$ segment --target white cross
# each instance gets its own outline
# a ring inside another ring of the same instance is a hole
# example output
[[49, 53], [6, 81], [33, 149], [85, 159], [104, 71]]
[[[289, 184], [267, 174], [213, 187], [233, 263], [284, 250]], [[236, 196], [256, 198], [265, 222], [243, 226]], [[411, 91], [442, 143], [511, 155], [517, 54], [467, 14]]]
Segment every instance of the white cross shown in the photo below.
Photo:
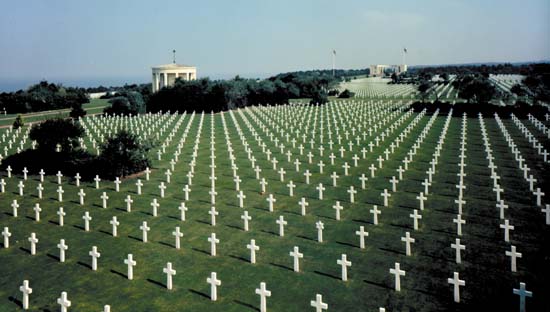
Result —
[[70, 307], [72, 302], [67, 299], [67, 294], [66, 292], [62, 292], [61, 295], [61, 297], [57, 299], [57, 303], [61, 306], [61, 312], [67, 312], [69, 306]]
[[341, 259], [337, 259], [337, 264], [340, 265], [341, 265], [341, 277], [343, 281], [347, 281], [347, 269], [348, 265], [350, 268], [352, 264], [352, 262], [347, 260], [347, 258], [346, 254], [342, 254], [341, 257]]
[[453, 223], [456, 223], [457, 225], [457, 235], [462, 236], [462, 224], [465, 224], [466, 222], [466, 220], [462, 220], [462, 218], [460, 214], [459, 213], [455, 219], [453, 219]]
[[268, 185], [268, 182], [264, 179], [266, 178], [262, 178], [260, 182], [259, 183], [261, 186], [261, 192], [262, 194], [266, 192], [266, 185]]
[[384, 189], [384, 192], [380, 194], [383, 198], [384, 196], [384, 206], [388, 207], [388, 197], [391, 197], [391, 195], [392, 194], [388, 193], [387, 189]]
[[370, 210], [370, 211], [373, 215], [373, 221], [374, 225], [378, 225], [378, 215], [382, 213], [380, 212], [382, 211], [378, 210], [377, 205], [373, 205], [373, 209]]
[[292, 250], [289, 254], [292, 258], [293, 256], [293, 268], [294, 272], [299, 272], [299, 259], [302, 258], [303, 258], [303, 254], [299, 252], [299, 248], [298, 246], [294, 246], [293, 251]]
[[253, 239], [251, 239], [250, 244], [247, 244], [247, 249], [249, 249], [251, 254], [250, 255], [250, 263], [254, 264], [255, 262], [256, 264], [256, 251], [260, 249], [260, 247], [256, 245], [255, 244], [255, 240]]
[[287, 186], [289, 189], [289, 196], [293, 197], [294, 196], [294, 192], [293, 191], [296, 186], [291, 179], [289, 182], [289, 184], [287, 184]]
[[101, 180], [97, 174], [94, 179], [95, 183], [95, 188], [98, 189], [99, 189], [99, 183]]
[[545, 213], [545, 215], [546, 225], [550, 225], [550, 204], [546, 204], [546, 207], [543, 209], [541, 209], [541, 212]]
[[[306, 200], [305, 197], [302, 197], [300, 201], [299, 200], [299, 204], [301, 208], [301, 212], [302, 216], [305, 216], [306, 214], [306, 207], [310, 205], [309, 204]], [[550, 212], [550, 209], [549, 210]]]
[[520, 282], [520, 288], [518, 289], [513, 288], [513, 294], [519, 295], [520, 297], [520, 312], [525, 312], [525, 298], [528, 297], [532, 297], [533, 295], [534, 294], [530, 291], [527, 291], [526, 288], [526, 284], [522, 282]]
[[112, 233], [113, 237], [116, 237], [117, 235], [117, 226], [120, 225], [120, 222], [118, 221], [116, 216], [113, 216], [111, 221], [109, 222], [112, 226]]
[[216, 216], [220, 213], [218, 212], [217, 212], [214, 206], [212, 206], [210, 211], [208, 212], [211, 216], [211, 225], [214, 226], [216, 225]]
[[149, 181], [151, 170], [150, 171], [149, 167], [147, 167], [144, 172], [145, 172], [146, 176], [146, 181]]
[[175, 236], [175, 247], [176, 249], [180, 249], [180, 238], [183, 237], [183, 233], [180, 232], [180, 227], [176, 227], [174, 232], [172, 232], [172, 235]]
[[4, 248], [9, 248], [9, 236], [10, 238], [12, 234], [9, 232], [9, 228], [8, 227], [4, 227], [4, 228], [1, 234], [2, 234], [3, 238], [4, 238], [3, 242], [4, 246]]
[[45, 173], [43, 169], [40, 169], [39, 173], [40, 177], [40, 182], [43, 183], [44, 181], [44, 177]]
[[178, 206], [178, 210], [180, 210], [180, 219], [181, 221], [185, 221], [186, 219], [186, 212], [188, 209], [185, 204], [185, 202], [181, 202], [179, 208]]
[[142, 240], [145, 244], [148, 241], [147, 236], [147, 232], [151, 229], [148, 226], [146, 221], [143, 221], [142, 225], [138, 228], [142, 231]]
[[269, 194], [268, 198], [265, 200], [269, 202], [269, 211], [272, 212], [273, 212], [273, 203], [277, 201], [276, 200], [273, 196], [273, 194]]
[[127, 276], [128, 280], [133, 280], [133, 267], [138, 263], [133, 259], [133, 255], [132, 254], [128, 254], [127, 259], [124, 259], [124, 262], [127, 266]]
[[514, 226], [513, 226], [509, 224], [509, 220], [505, 219], [507, 220], [504, 220], [504, 224], [500, 224], [500, 228], [503, 229], [504, 229], [504, 238], [505, 242], [509, 242], [509, 232], [510, 230], [514, 230]]
[[211, 203], [213, 206], [216, 202], [216, 195], [218, 194], [213, 187], [209, 192], [209, 193], [211, 197]]
[[453, 249], [455, 249], [455, 260], [457, 264], [460, 264], [461, 262], [461, 250], [465, 250], [466, 246], [461, 244], [460, 239], [456, 237], [454, 245], [452, 242], [451, 247]]
[[160, 206], [160, 205], [157, 200], [158, 199], [154, 198], [150, 205], [151, 207], [152, 205], [153, 211], [153, 215], [155, 218], [158, 214], [158, 209]]
[[68, 250], [68, 246], [65, 244], [65, 240], [61, 238], [59, 244], [57, 244], [57, 248], [59, 249], [59, 261], [63, 263], [64, 261], [65, 263], [65, 251]]
[[405, 237], [401, 237], [401, 241], [406, 243], [406, 255], [409, 256], [411, 255], [411, 243], [415, 243], [415, 239], [410, 237], [410, 232], [406, 232], [406, 233]]
[[238, 177], [240, 176], [234, 176], [236, 177], [232, 180], [235, 182], [235, 187], [236, 191], [239, 191], [240, 189], [240, 182], [242, 182], [242, 180]]
[[89, 252], [89, 256], [93, 257], [92, 258], [92, 270], [95, 271], [97, 270], [97, 259], [102, 255], [97, 251], [97, 247], [95, 246], [93, 246], [91, 251]]
[[85, 231], [88, 232], [90, 230], [89, 223], [92, 219], [92, 217], [90, 216], [88, 211], [86, 211], [82, 218], [84, 220], [85, 224]]
[[328, 308], [328, 304], [322, 302], [322, 295], [320, 294], [316, 294], [316, 300], [312, 300], [310, 301], [310, 305], [316, 309], [316, 312], [322, 312], [322, 310], [327, 310]]
[[18, 185], [19, 191], [19, 196], [23, 196], [24, 194], [23, 190], [25, 186], [24, 187], [23, 181], [19, 181]]
[[317, 241], [320, 243], [324, 242], [323, 241], [323, 230], [325, 229], [325, 225], [320, 220], [315, 223], [315, 227], [317, 228]]
[[84, 205], [84, 198], [86, 195], [83, 189], [80, 189], [78, 193], [80, 204], [80, 205]]
[[80, 185], [80, 181], [81, 177], [79, 173], [76, 173], [75, 177], [74, 177], [76, 181], [76, 186], [79, 187]]
[[40, 213], [42, 210], [39, 203], [36, 203], [33, 209], [35, 212], [35, 221], [38, 222], [40, 221]]
[[131, 212], [131, 208], [133, 201], [130, 195], [127, 195], [126, 199], [124, 200], [126, 204], [127, 212]]
[[370, 165], [369, 169], [371, 172], [371, 178], [374, 178], [375, 176], [375, 171], [378, 169], [373, 165], [375, 164], [371, 164], [371, 167]]
[[211, 244], [211, 256], [216, 256], [216, 244], [219, 243], [219, 239], [216, 238], [216, 234], [215, 233], [211, 233], [211, 236], [207, 239]]
[[22, 302], [22, 307], [24, 310], [28, 310], [29, 306], [29, 296], [32, 292], [32, 288], [29, 287], [29, 282], [28, 280], [24, 280], [23, 283], [23, 285], [19, 288], [23, 295]]
[[173, 288], [172, 281], [172, 276], [176, 275], [176, 269], [175, 271], [172, 267], [172, 263], [168, 261], [165, 268], [163, 268], [163, 274], [164, 272], [167, 276], [167, 289], [170, 290]]
[[165, 173], [167, 183], [171, 183], [171, 179], [170, 178], [172, 174], [170, 170], [171, 169], [167, 169]]
[[341, 206], [339, 201], [336, 201], [336, 204], [331, 207], [334, 209], [335, 209], [336, 216], [336, 220], [340, 220], [340, 211], [343, 210], [343, 207]]
[[545, 195], [545, 194], [543, 191], [542, 193], [540, 188], [537, 188], [537, 191], [532, 193], [536, 196], [536, 199], [537, 197], [536, 202], [537, 206], [542, 206], [541, 199], [541, 197]]
[[287, 221], [284, 220], [284, 216], [281, 215], [277, 221], [276, 222], [279, 226], [279, 236], [283, 237], [284, 235], [284, 226], [287, 225]]
[[64, 216], [67, 214], [63, 211], [63, 207], [60, 207], [57, 213], [57, 214], [59, 217], [59, 226], [63, 226], [64, 224]]
[[206, 279], [207, 283], [211, 285], [211, 299], [212, 301], [216, 301], [217, 299], [217, 286], [219, 286], [221, 285], [221, 281], [217, 279], [216, 272], [211, 272], [211, 276]]
[[31, 255], [35, 255], [36, 253], [36, 245], [39, 241], [36, 237], [36, 233], [35, 235], [34, 231], [28, 239], [31, 245]]
[[107, 192], [103, 192], [101, 196], [100, 197], [102, 200], [102, 206], [105, 210], [107, 207], [107, 201], [109, 198], [107, 194], [105, 193]]
[[121, 181], [120, 181], [119, 177], [116, 177], [115, 182], [114, 180], [115, 186], [116, 193], [117, 192], [119, 192], [120, 188]]
[[516, 246], [512, 245], [510, 251], [505, 251], [505, 255], [511, 257], [511, 270], [512, 272], [516, 272], [517, 271], [516, 262], [516, 258], [520, 258], [522, 257], [522, 253], [516, 252]]
[[369, 235], [369, 233], [365, 231], [364, 230], [364, 226], [360, 226], [360, 229], [354, 233], [359, 236], [360, 242], [360, 248], [363, 249], [365, 248], [365, 237], [368, 237]]
[[408, 215], [411, 217], [409, 218], [413, 218], [413, 226], [414, 230], [418, 230], [418, 219], [422, 219], [422, 215], [418, 214], [418, 210], [417, 209], [413, 209], [413, 214]]
[[189, 194], [191, 191], [191, 189], [190, 189], [188, 184], [187, 183], [183, 189], [183, 191], [185, 195], [185, 201], [188, 201], [189, 199]]
[[63, 177], [63, 173], [62, 175], [61, 171], [58, 171], [56, 175], [57, 179], [57, 183], [60, 184], [61, 184], [61, 178]]
[[416, 197], [417, 201], [418, 199], [420, 203], [420, 209], [423, 210], [424, 210], [424, 202], [427, 198], [427, 196], [426, 198], [422, 192]]
[[354, 195], [358, 193], [357, 192], [354, 188], [355, 187], [351, 186], [350, 187], [347, 191], [350, 195], [350, 203], [354, 203]]
[[342, 168], [344, 169], [344, 175], [347, 176], [349, 175], [349, 169], [350, 167], [348, 163], [346, 162], [345, 161], [343, 166], [342, 164]]
[[465, 281], [459, 279], [459, 273], [454, 271], [453, 278], [448, 278], [448, 283], [453, 285], [454, 287], [454, 301], [458, 303], [459, 301], [460, 303], [460, 298], [459, 287], [461, 286], [465, 286]]
[[[38, 198], [41, 199], [42, 199], [42, 192], [44, 189], [44, 188], [41, 183], [39, 183], [36, 189], [37, 189], [38, 193]], [[3, 180], [3, 178], [1, 183], [0, 181], [0, 184], [2, 184]], [[4, 192], [3, 190], [2, 192]]]
[[59, 186], [57, 190], [58, 196], [58, 201], [61, 202], [63, 201], [63, 195], [64, 191], [62, 187], [63, 186]]
[[461, 198], [459, 198], [454, 200], [455, 203], [458, 204], [458, 214], [462, 214], [462, 207], [465, 203], [466, 205], [466, 201]]
[[243, 220], [244, 224], [244, 231], [248, 231], [249, 229], [249, 222], [252, 218], [252, 217], [248, 215], [248, 211], [244, 211], [243, 214], [242, 216], [241, 214], [241, 219]]
[[317, 189], [319, 193], [319, 199], [322, 200], [323, 200], [323, 191], [326, 189], [324, 188], [322, 183], [318, 183], [320, 184], [316, 187], [316, 191]]
[[255, 289], [255, 293], [260, 296], [260, 312], [267, 312], [266, 303], [266, 297], [270, 297], [271, 295], [271, 291], [268, 290], [267, 291], [265, 282], [261, 282], [260, 284], [260, 288]]
[[160, 190], [160, 197], [163, 198], [164, 198], [165, 189], [167, 188], [164, 184], [164, 182], [160, 182], [160, 185], [158, 187]]
[[306, 178], [306, 184], [309, 184], [310, 182], [310, 178], [312, 174], [308, 171], [310, 170], [306, 170], [304, 173], [304, 175]]
[[360, 182], [361, 180], [361, 188], [364, 189], [366, 188], [366, 181], [368, 181], [368, 176], [367, 178], [363, 172], [359, 178]]
[[399, 291], [401, 290], [400, 283], [400, 277], [406, 275], [406, 273], [405, 271], [400, 269], [400, 264], [396, 262], [395, 264], [395, 268], [394, 269], [390, 268], [389, 270], [390, 274], [394, 274], [395, 276], [395, 291]]
[[141, 195], [142, 191], [141, 190], [141, 186], [142, 188], [143, 184], [139, 178], [135, 184], [137, 188], [137, 194], [140, 195]]
[[242, 208], [244, 207], [244, 203], [243, 202], [246, 197], [246, 195], [244, 195], [242, 190], [240, 191], [239, 192], [237, 196], [239, 200], [239, 207]]

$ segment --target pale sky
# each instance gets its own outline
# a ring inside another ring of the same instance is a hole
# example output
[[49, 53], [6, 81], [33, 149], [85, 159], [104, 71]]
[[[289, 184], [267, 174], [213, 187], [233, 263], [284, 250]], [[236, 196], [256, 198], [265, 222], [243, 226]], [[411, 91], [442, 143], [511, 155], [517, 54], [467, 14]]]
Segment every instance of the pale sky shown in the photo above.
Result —
[[1, 0], [0, 5], [0, 91], [4, 80], [19, 80], [46, 79], [64, 81], [108, 81], [147, 82], [150, 78], [150, 66], [172, 62], [172, 49], [177, 49], [177, 62], [198, 66], [198, 76], [228, 77], [238, 74], [249, 77], [299, 70], [330, 68], [332, 63], [332, 49], [337, 50], [337, 68], [366, 68], [370, 64], [400, 64], [402, 47], [407, 47], [406, 64], [431, 64], [504, 61], [508, 62], [550, 60], [550, 0], [405, 0], [399, 1], [341, 0], [230, 0], [173, 1], [101, 0], [88, 1], [72, 0]]

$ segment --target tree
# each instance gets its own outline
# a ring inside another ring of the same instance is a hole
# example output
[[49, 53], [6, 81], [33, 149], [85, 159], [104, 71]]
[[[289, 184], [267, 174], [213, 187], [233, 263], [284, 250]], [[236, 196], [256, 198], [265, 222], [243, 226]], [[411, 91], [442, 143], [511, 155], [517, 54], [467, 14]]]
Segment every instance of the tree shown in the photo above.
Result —
[[310, 104], [315, 105], [320, 105], [324, 104], [328, 102], [328, 96], [326, 91], [319, 88], [313, 94], [310, 101]]
[[482, 103], [486, 103], [490, 101], [496, 93], [496, 89], [487, 79], [483, 78], [477, 78], [464, 85], [459, 92], [459, 97], [466, 99], [469, 103], [473, 102]]
[[123, 130], [112, 137], [108, 138], [106, 142], [101, 145], [100, 163], [105, 171], [103, 175], [110, 178], [126, 176], [138, 172], [142, 171], [151, 166], [151, 161], [148, 156], [148, 152], [152, 146], [150, 143], [141, 144], [136, 135]]
[[72, 152], [78, 144], [78, 138], [82, 137], [84, 133], [83, 128], [76, 122], [72, 122], [74, 120], [57, 118], [47, 120], [44, 122], [33, 126], [29, 134], [30, 139], [36, 141], [39, 149], [50, 152], [55, 151], [58, 144], [61, 146], [61, 150], [65, 152]]
[[13, 129], [15, 130], [20, 128], [23, 127], [24, 123], [24, 121], [21, 114], [18, 114], [15, 119], [13, 125]]
[[398, 81], [398, 76], [395, 72], [393, 73], [392, 73], [391, 77], [392, 83], [397, 83]]
[[83, 117], [85, 116], [87, 112], [83, 109], [82, 104], [78, 103], [80, 104], [74, 104], [70, 113], [70, 117], [76, 120], [81, 117]]
[[425, 102], [430, 93], [429, 91], [431, 87], [431, 85], [429, 82], [425, 81], [426, 82], [422, 82], [418, 87], [418, 91], [419, 91], [421, 96], [422, 102]]
[[109, 114], [137, 115], [137, 114], [145, 112], [145, 103], [142, 96], [140, 92], [134, 91], [124, 91], [118, 93], [117, 97], [110, 99], [109, 102], [111, 106], [104, 109], [104, 113]]
[[350, 98], [354, 96], [355, 94], [347, 89], [343, 90], [345, 91], [342, 91], [338, 97], [341, 98]]

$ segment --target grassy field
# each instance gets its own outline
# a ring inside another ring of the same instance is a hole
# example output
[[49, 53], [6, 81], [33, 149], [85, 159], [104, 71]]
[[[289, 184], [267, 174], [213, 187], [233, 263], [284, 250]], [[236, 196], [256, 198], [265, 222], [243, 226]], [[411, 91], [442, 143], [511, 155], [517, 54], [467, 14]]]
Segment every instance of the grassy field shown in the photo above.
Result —
[[[63, 109], [59, 110], [56, 110], [41, 112], [22, 114], [25, 123], [28, 123], [40, 121], [50, 118], [57, 117], [65, 117], [69, 116], [71, 109]], [[84, 111], [85, 109], [88, 114], [94, 114], [101, 113], [105, 107], [109, 105], [108, 100], [104, 99], [91, 99], [89, 103], [83, 104]], [[15, 119], [18, 114], [9, 114], [5, 115], [0, 115], [0, 126], [12, 125]]]
[[[174, 130], [161, 161], [157, 161], [156, 150], [151, 152], [154, 166], [150, 181], [144, 181], [143, 195], [136, 194], [135, 178], [123, 181], [120, 192], [116, 192], [113, 182], [103, 181], [98, 191], [89, 181], [76, 188], [73, 178], [63, 177], [64, 202], [58, 203], [56, 177], [50, 172], [44, 184], [44, 199], [38, 199], [36, 189], [39, 178], [34, 171], [25, 182], [25, 196], [18, 196], [17, 182], [23, 178], [19, 173], [11, 178], [1, 173], [7, 184], [5, 193], [1, 194], [0, 227], [8, 226], [12, 234], [9, 249], [0, 248], [0, 311], [20, 310], [22, 280], [28, 279], [32, 288], [30, 306], [32, 311], [58, 311], [57, 299], [64, 290], [72, 302], [71, 311], [100, 311], [105, 304], [111, 305], [113, 311], [253, 311], [259, 309], [259, 297], [254, 292], [262, 281], [273, 294], [267, 301], [268, 311], [311, 311], [310, 300], [320, 293], [331, 311], [378, 311], [378, 307], [386, 307], [386, 311], [472, 311], [476, 308], [492, 306], [495, 311], [518, 311], [519, 299], [511, 291], [524, 281], [535, 296], [526, 300], [528, 309], [534, 311], [550, 310], [548, 292], [550, 231], [493, 116], [484, 117], [508, 208], [505, 215], [516, 228], [511, 233], [511, 243], [504, 242], [490, 172], [477, 116], [468, 116], [467, 122], [465, 182], [462, 244], [466, 245], [462, 264], [456, 264], [454, 250], [449, 247], [457, 238], [455, 225], [459, 153], [462, 116], [453, 116], [450, 121], [433, 180], [418, 231], [414, 231], [409, 214], [419, 206], [416, 197], [424, 188], [420, 183], [424, 180], [439, 138], [443, 132], [446, 116], [442, 114], [435, 118], [431, 128], [426, 128], [432, 115], [421, 116], [373, 179], [368, 168], [418, 116], [418, 111], [409, 114], [401, 101], [374, 99], [375, 104], [361, 100], [337, 101], [322, 107], [282, 107], [263, 110], [227, 113], [201, 116], [179, 115], [172, 119], [155, 116], [140, 117], [150, 131], [165, 141]], [[503, 120], [540, 186], [547, 185], [549, 165], [543, 162], [510, 119]], [[385, 189], [392, 190], [389, 181], [425, 128], [426, 134], [409, 168], [384, 208], [380, 194]], [[215, 137], [216, 192], [217, 225], [210, 226], [210, 153], [211, 130]], [[195, 141], [199, 141], [186, 221], [180, 221], [178, 207], [184, 200], [183, 188], [186, 184]], [[225, 120], [245, 198], [243, 210], [238, 204], [222, 116]], [[164, 198], [160, 198], [158, 184], [166, 179], [164, 174], [188, 126], [188, 132]], [[267, 192], [263, 195], [239, 133], [244, 137], [268, 183]], [[395, 128], [354, 168], [352, 157], [390, 127]], [[452, 288], [446, 281], [457, 271], [467, 285], [461, 288], [461, 304], [454, 303]], [[217, 302], [209, 301], [210, 287], [205, 280], [214, 270], [221, 281]], [[262, 150], [263, 141], [286, 171], [283, 183]], [[524, 255], [518, 262], [518, 272], [510, 273], [510, 259], [504, 255], [512, 243]], [[401, 281], [402, 292], [396, 292], [389, 270], [398, 261], [406, 274]], [[352, 263], [346, 283], [340, 280], [340, 267], [336, 262], [344, 252]], [[172, 291], [165, 289], [166, 276], [161, 269], [170, 261], [177, 273]], [[346, 131], [364, 139], [341, 159], [338, 151], [341, 146], [348, 150]], [[293, 273], [290, 252], [296, 245], [305, 256], [300, 262], [301, 273]], [[127, 280], [124, 260], [129, 252], [135, 256], [134, 281]], [[59, 263], [57, 245], [62, 237], [69, 246], [66, 263]], [[405, 256], [405, 246], [401, 239], [408, 230], [415, 239], [411, 256]], [[247, 246], [252, 238], [259, 247], [256, 264], [250, 264]], [[92, 271], [89, 250], [96, 245], [100, 254], [97, 271]], [[210, 256], [210, 244], [206, 238], [214, 232], [220, 240], [215, 257]], [[28, 237], [34, 231], [39, 239], [36, 256], [30, 256]], [[370, 233], [362, 250], [355, 232], [362, 225]], [[180, 250], [175, 249], [172, 233], [178, 225], [184, 234]], [[139, 227], [144, 220], [150, 225], [149, 242], [143, 244]], [[84, 232], [82, 216], [87, 210], [93, 218], [90, 232]], [[282, 214], [287, 222], [284, 237], [279, 237], [276, 221]], [[250, 231], [244, 232], [241, 217], [245, 209], [251, 214]], [[114, 215], [119, 219], [118, 237], [112, 237], [109, 222]], [[315, 222], [324, 222], [324, 243], [318, 243]], [[61, 205], [66, 210], [65, 226], [59, 227], [56, 212]], [[338, 199], [344, 207], [340, 221], [336, 221], [333, 206]], [[275, 137], [292, 153], [291, 163], [275, 144]], [[371, 210], [374, 204], [380, 208], [379, 225], [373, 225]], [[306, 216], [301, 216], [298, 202], [304, 196], [309, 203]], [[330, 164], [329, 128], [335, 143], [331, 149], [337, 157], [334, 166]], [[269, 213], [266, 199], [269, 194], [276, 196], [275, 211]], [[20, 204], [19, 217], [13, 218], [10, 205], [15, 198]], [[159, 215], [153, 218], [150, 203], [155, 198], [160, 202]], [[86, 118], [86, 125], [96, 124], [109, 125], [111, 120]], [[132, 212], [126, 212], [124, 200], [128, 194], [134, 199]], [[41, 222], [34, 221], [34, 203], [42, 207]], [[77, 192], [82, 187], [86, 193], [85, 206], [79, 205]], [[326, 187], [323, 200], [319, 200], [316, 188], [319, 182]], [[101, 208], [101, 192], [108, 192], [108, 209]], [[351, 204], [347, 191], [352, 184], [358, 192]], [[297, 185], [292, 198], [286, 186], [291, 179]], [[307, 168], [312, 172], [311, 183], [306, 185], [303, 173]], [[358, 178], [363, 173], [370, 177], [364, 190]], [[342, 166], [345, 160], [352, 166], [348, 176], [344, 176]], [[284, 137], [287, 132], [299, 142], [295, 147]], [[332, 186], [331, 172], [340, 175], [336, 188]], [[317, 164], [321, 159], [326, 165], [322, 175]], [[297, 158], [302, 162], [297, 173], [293, 162]], [[310, 165], [306, 155], [310, 151], [315, 155]], [[523, 121], [533, 133], [538, 133], [529, 122]], [[548, 148], [549, 141], [540, 136], [539, 140]], [[342, 137], [342, 144], [338, 144], [336, 127]], [[322, 145], [325, 149], [322, 157], [317, 148]], [[302, 156], [299, 151], [300, 142], [305, 148]], [[308, 142], [301, 143], [304, 132]]]

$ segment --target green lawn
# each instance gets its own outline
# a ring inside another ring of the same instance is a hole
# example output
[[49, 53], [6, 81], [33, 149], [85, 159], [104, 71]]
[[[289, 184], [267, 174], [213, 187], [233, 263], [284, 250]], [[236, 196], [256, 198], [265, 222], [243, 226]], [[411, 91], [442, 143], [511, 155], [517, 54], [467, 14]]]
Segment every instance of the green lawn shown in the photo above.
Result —
[[[68, 117], [71, 109], [59, 109], [61, 110], [56, 110], [41, 112], [22, 114], [25, 123], [41, 121], [49, 118], [58, 117]], [[108, 100], [104, 99], [91, 99], [89, 103], [83, 104], [83, 108], [85, 109], [88, 114], [94, 114], [101, 113], [105, 107], [109, 105]], [[0, 115], [0, 126], [4, 126], [13, 124], [14, 120], [18, 114], [8, 114], [6, 115]]]
[[[268, 311], [311, 311], [310, 300], [320, 293], [331, 311], [378, 311], [378, 307], [386, 307], [386, 311], [470, 311], [489, 304], [497, 311], [516, 311], [520, 301], [511, 291], [524, 281], [535, 296], [526, 300], [529, 311], [542, 311], [550, 308], [548, 293], [550, 227], [544, 224], [544, 219], [493, 116], [484, 116], [507, 205], [506, 216], [515, 227], [510, 240], [524, 256], [518, 260], [518, 273], [510, 272], [510, 259], [504, 255], [510, 244], [504, 242], [489, 169], [477, 116], [468, 116], [464, 220], [462, 243], [466, 245], [462, 264], [456, 264], [454, 252], [450, 247], [456, 237], [456, 207], [461, 115], [451, 119], [420, 224], [416, 232], [408, 215], [418, 208], [417, 198], [447, 117], [441, 113], [433, 123], [387, 207], [383, 207], [380, 193], [385, 189], [392, 190], [389, 181], [427, 125], [431, 115], [421, 118], [372, 179], [368, 168], [419, 114], [390, 110], [404, 105], [401, 101], [352, 99], [318, 107], [274, 107], [259, 111], [223, 113], [245, 196], [245, 209], [239, 208], [221, 114], [205, 115], [201, 129], [199, 113], [192, 120], [190, 115], [169, 119], [156, 116], [140, 116], [149, 123], [145, 129], [165, 140], [181, 119], [161, 161], [157, 161], [156, 150], [151, 152], [154, 166], [150, 181], [144, 181], [143, 195], [136, 195], [135, 179], [124, 180], [117, 194], [112, 182], [102, 181], [98, 191], [91, 182], [81, 183], [87, 195], [84, 206], [79, 206], [75, 180], [64, 176], [64, 202], [57, 202], [57, 178], [50, 172], [44, 184], [44, 199], [38, 199], [36, 189], [39, 178], [34, 171], [25, 184], [25, 196], [18, 196], [17, 182], [23, 178], [19, 173], [10, 179], [1, 173], [7, 184], [5, 193], [1, 194], [0, 227], [8, 226], [12, 234], [10, 248], [0, 250], [0, 311], [20, 310], [22, 280], [29, 279], [31, 288], [30, 305], [32, 311], [58, 311], [56, 300], [64, 290], [72, 302], [71, 311], [101, 311], [104, 304], [110, 304], [113, 311], [253, 311], [259, 308], [259, 297], [254, 293], [262, 281], [273, 294], [267, 301]], [[345, 132], [355, 128], [364, 147], [392, 125], [396, 128], [354, 168], [352, 156], [361, 155], [357, 146], [330, 165], [329, 128], [335, 143], [331, 150], [339, 157], [339, 147], [348, 148]], [[504, 123], [541, 186], [547, 184], [549, 169], [511, 120], [505, 119]], [[179, 221], [178, 205], [185, 199], [182, 190], [186, 183], [195, 140], [199, 133], [198, 153], [186, 221]], [[215, 143], [217, 225], [210, 226], [210, 147], [212, 118]], [[158, 186], [188, 125], [189, 129], [165, 197], [160, 199]], [[263, 195], [240, 136], [241, 131], [269, 184]], [[286, 171], [285, 181], [281, 183], [254, 134], [264, 142]], [[454, 304], [452, 288], [447, 282], [456, 270], [467, 285], [461, 288], [461, 304]], [[205, 281], [213, 270], [221, 281], [217, 302], [209, 301], [210, 287]], [[393, 291], [393, 276], [388, 273], [397, 261], [406, 274], [401, 281], [402, 292]], [[172, 292], [165, 288], [166, 276], [161, 269], [170, 261], [177, 272]], [[340, 280], [340, 267], [336, 262], [344, 252], [352, 263], [346, 283]], [[305, 256], [300, 262], [301, 273], [293, 273], [290, 252], [296, 245]], [[126, 266], [123, 262], [129, 252], [137, 262], [132, 281], [126, 279]], [[407, 230], [416, 240], [412, 247], [412, 256], [407, 256], [401, 238]], [[57, 245], [62, 237], [69, 246], [66, 263], [59, 263]], [[91, 271], [91, 258], [87, 253], [96, 245], [101, 254], [97, 272]], [[355, 232], [362, 224], [369, 233], [365, 249], [361, 250]], [[259, 247], [256, 264], [250, 264], [247, 246], [252, 238]], [[214, 232], [220, 240], [215, 258], [209, 255], [210, 247], [207, 237]], [[34, 231], [39, 239], [36, 256], [30, 256], [28, 237]], [[183, 233], [180, 250], [175, 249], [172, 232], [179, 225]], [[284, 237], [279, 237], [276, 220], [282, 214], [288, 223]], [[140, 224], [147, 220], [150, 229], [147, 243], [141, 242]], [[88, 210], [93, 218], [90, 232], [84, 232], [82, 216]], [[249, 233], [244, 231], [241, 216], [244, 209], [252, 216]], [[324, 223], [324, 242], [318, 244], [315, 223], [320, 220]], [[382, 212], [377, 226], [373, 224], [370, 209], [376, 204]], [[275, 137], [292, 152], [291, 163], [275, 144]], [[60, 205], [66, 211], [65, 226], [59, 227], [56, 212]], [[119, 219], [118, 237], [112, 237], [110, 221], [114, 215]], [[160, 202], [159, 217], [152, 217], [150, 204], [154, 197]], [[36, 202], [42, 206], [41, 222], [35, 222], [32, 208]], [[338, 199], [344, 207], [340, 221], [335, 220], [334, 204]], [[309, 203], [306, 216], [301, 216], [298, 201], [304, 196]], [[266, 198], [271, 192], [276, 197], [275, 212], [269, 212]], [[15, 198], [20, 204], [19, 217], [13, 218], [10, 205]], [[132, 213], [126, 212], [124, 200], [129, 194], [134, 200]], [[354, 203], [350, 203], [347, 191], [352, 184], [357, 191]], [[290, 131], [298, 141], [294, 149], [284, 136]], [[326, 187], [323, 200], [319, 200], [316, 187], [319, 182]], [[364, 191], [358, 178], [363, 172], [370, 177]], [[109, 195], [108, 209], [101, 208], [101, 192]], [[308, 134], [303, 155], [298, 153], [303, 133]], [[334, 170], [340, 176], [337, 187], [333, 187], [330, 175]], [[291, 179], [297, 186], [291, 198], [286, 185]], [[93, 125], [108, 125], [112, 120], [93, 118]], [[349, 176], [345, 176], [342, 167], [344, 160], [352, 166]], [[312, 173], [311, 184], [306, 184], [303, 173], [308, 168]], [[297, 157], [302, 163], [297, 173], [292, 163]], [[319, 174], [318, 160], [325, 162], [324, 174]], [[343, 138], [341, 146], [337, 141], [336, 126]], [[310, 150], [315, 156], [311, 165], [306, 155]], [[321, 144], [326, 149], [322, 157], [317, 149]], [[314, 137], [315, 145], [312, 150], [308, 141]], [[92, 119], [86, 118], [86, 125], [91, 129]], [[319, 141], [323, 126], [323, 145]], [[547, 148], [549, 141], [540, 139]], [[85, 143], [91, 148], [90, 138]]]

